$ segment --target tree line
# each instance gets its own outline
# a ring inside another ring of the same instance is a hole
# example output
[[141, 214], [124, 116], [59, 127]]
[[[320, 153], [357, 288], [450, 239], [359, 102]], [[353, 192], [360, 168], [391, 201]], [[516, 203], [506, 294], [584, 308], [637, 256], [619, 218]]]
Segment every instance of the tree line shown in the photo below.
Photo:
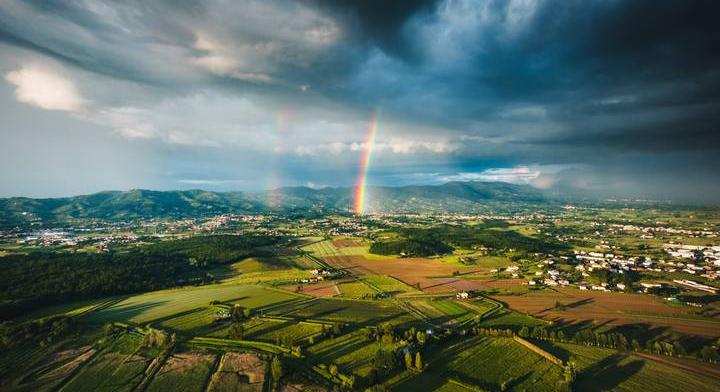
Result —
[[511, 230], [507, 230], [506, 225], [494, 222], [472, 226], [455, 226], [445, 225], [429, 228], [403, 228], [396, 231], [397, 239], [373, 242], [370, 248], [371, 253], [387, 255], [392, 254], [402, 254], [423, 257], [451, 253], [455, 247], [469, 249], [479, 247], [483, 247], [494, 250], [504, 250], [513, 249], [521, 252], [532, 253], [549, 253], [569, 249], [567, 245], [550, 239], [529, 237]]
[[52, 253], [38, 252], [25, 255], [14, 254], [3, 257], [0, 267], [0, 318], [7, 319], [39, 307], [76, 300], [162, 289], [179, 285], [204, 284], [214, 281], [214, 276], [207, 271], [214, 265], [231, 263], [258, 253], [257, 247], [275, 244], [279, 241], [279, 237], [221, 235], [217, 236], [201, 236], [178, 240], [162, 241], [148, 245], [104, 253]]

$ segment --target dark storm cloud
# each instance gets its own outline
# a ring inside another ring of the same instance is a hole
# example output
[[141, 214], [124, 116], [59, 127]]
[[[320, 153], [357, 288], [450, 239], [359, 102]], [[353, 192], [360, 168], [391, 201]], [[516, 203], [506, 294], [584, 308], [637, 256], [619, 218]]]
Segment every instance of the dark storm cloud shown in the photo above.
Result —
[[408, 42], [403, 33], [404, 24], [412, 17], [431, 12], [439, 0], [409, 0], [405, 1], [361, 0], [307, 0], [308, 4], [314, 5], [344, 20], [345, 24], [353, 34], [353, 38], [360, 42], [367, 41], [394, 55], [403, 57], [412, 56], [412, 42]]
[[[720, 24], [716, 23], [720, 3], [713, 1], [492, 1], [386, 1], [312, 0], [263, 2], [189, 1], [73, 2], [67, 1], [9, 1], [0, 5], [0, 43], [58, 61], [88, 102], [81, 115], [95, 124], [109, 123], [117, 134], [186, 145], [234, 147], [263, 151], [270, 148], [293, 155], [283, 158], [303, 178], [318, 180], [312, 173], [324, 172], [322, 154], [332, 153], [341, 172], [350, 172], [371, 109], [382, 108], [381, 149], [376, 172], [381, 183], [384, 172], [390, 182], [424, 172], [480, 171], [493, 165], [552, 167], [567, 165], [569, 171], [553, 170], [558, 184], [597, 191], [599, 185], [620, 192], [623, 184], [636, 182], [653, 193], [683, 195], [671, 185], [688, 172], [692, 181], [708, 180], [702, 185], [720, 191], [719, 175], [706, 167], [720, 167]], [[3, 74], [24, 66], [24, 54], [6, 50], [0, 65]], [[288, 135], [278, 138], [274, 117], [287, 109], [293, 116]], [[646, 174], [654, 167], [663, 167], [664, 173]], [[199, 155], [192, 159], [220, 164]], [[222, 176], [233, 176], [216, 167]]]

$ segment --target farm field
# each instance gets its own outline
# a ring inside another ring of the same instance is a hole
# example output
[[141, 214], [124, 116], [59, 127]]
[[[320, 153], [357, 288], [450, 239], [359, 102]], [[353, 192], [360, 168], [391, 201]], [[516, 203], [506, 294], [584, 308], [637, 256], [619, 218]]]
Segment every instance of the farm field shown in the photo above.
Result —
[[355, 299], [360, 299], [372, 296], [376, 294], [376, 291], [372, 289], [365, 284], [360, 282], [353, 281], [351, 282], [344, 283], [337, 285], [337, 286], [341, 294], [341, 297]]
[[372, 361], [377, 351], [381, 349], [386, 350], [392, 350], [397, 348], [397, 344], [384, 344], [380, 342], [372, 341], [368, 341], [362, 330], [338, 337], [326, 339], [306, 349], [316, 364], [326, 364], [335, 363], [343, 374], [355, 373], [362, 377], [367, 376], [372, 367]]
[[715, 378], [704, 375], [710, 373], [702, 369], [707, 366], [715, 366], [690, 361], [698, 366], [698, 372], [690, 372], [662, 362], [647, 359], [634, 355], [623, 354], [613, 350], [569, 344], [544, 342], [542, 347], [562, 359], [569, 359], [575, 362], [578, 368], [577, 389], [585, 391], [598, 391], [611, 390], [624, 392], [639, 391], [656, 391], [660, 392], [687, 391], [707, 392], [716, 391], [720, 378]]
[[[322, 331], [322, 324], [292, 320], [287, 320], [268, 318], [251, 319], [243, 323], [243, 338], [247, 340], [254, 340], [275, 343], [284, 339], [289, 339], [294, 342], [298, 342], [317, 334]], [[230, 327], [226, 327], [213, 332], [208, 336], [222, 337], [226, 337]]]
[[300, 292], [305, 295], [316, 297], [333, 297], [341, 294], [338, 288], [340, 282], [326, 281], [321, 282], [306, 284], [296, 284], [280, 287], [286, 290], [293, 292]]
[[493, 277], [481, 279], [476, 279], [475, 276], [466, 278], [477, 284], [478, 289], [495, 290], [503, 292], [510, 292], [517, 293], [518, 291], [527, 292], [529, 288], [525, 279], [497, 279]]
[[[668, 271], [674, 251], [645, 248], [643, 241], [625, 241], [624, 221], [597, 222], [593, 211], [569, 229], [564, 206], [553, 212], [488, 219], [452, 214], [411, 216], [382, 214], [323, 216], [283, 213], [211, 216], [179, 220], [126, 222], [141, 228], [119, 238], [111, 231], [76, 246], [36, 243], [36, 259], [16, 259], [16, 254], [5, 257], [20, 288], [7, 291], [0, 302], [0, 314], [0, 391], [18, 392], [99, 391], [155, 392], [172, 391], [427, 391], [456, 392], [565, 391], [565, 365], [577, 362], [577, 375], [571, 386], [574, 391], [707, 392], [720, 383], [720, 307], [717, 294], [673, 287], [673, 278], [691, 276]], [[639, 282], [666, 282], [652, 295], [577, 290], [569, 287], [607, 281], [609, 287], [632, 279], [627, 292], [644, 290]], [[609, 267], [601, 269], [576, 252], [575, 241], [589, 251], [614, 252], [603, 258]], [[710, 262], [697, 260], [697, 282], [711, 284]], [[570, 286], [527, 285], [529, 279], [568, 279]], [[379, 244], [375, 251], [430, 255], [426, 257], [376, 256], [368, 253], [370, 245]], [[490, 272], [494, 268], [517, 264], [524, 279], [510, 279], [511, 271]], [[621, 256], [634, 265], [627, 273], [616, 268]], [[703, 235], [690, 231], [663, 235], [666, 239]], [[14, 242], [26, 241], [28, 234], [10, 231]], [[282, 365], [282, 376], [271, 376], [271, 363]], [[618, 216], [640, 218], [633, 212], [619, 207]], [[75, 248], [97, 248], [91, 259]], [[655, 263], [651, 269], [639, 261], [643, 253]], [[125, 265], [139, 271], [130, 277], [122, 276]], [[217, 238], [203, 228], [219, 224]], [[526, 237], [495, 235], [510, 229]], [[595, 342], [595, 348], [559, 342]], [[80, 280], [53, 279], [65, 273]], [[644, 219], [639, 226], [660, 225]], [[620, 249], [617, 244], [633, 244], [630, 249]]]
[[214, 354], [203, 352], [195, 351], [193, 352], [176, 353], [169, 357], [147, 388], [147, 392], [162, 392], [167, 391], [190, 392], [200, 392], [205, 390], [205, 385], [215, 362], [218, 357]]
[[228, 352], [223, 355], [218, 369], [212, 376], [208, 389], [208, 391], [215, 392], [229, 392], [233, 391], [254, 392], [262, 392], [265, 381], [266, 366], [265, 362], [256, 355], [251, 353], [244, 353]]
[[502, 309], [488, 318], [482, 320], [481, 324], [483, 327], [504, 329], [508, 328], [526, 326], [530, 328], [537, 326], [547, 326], [548, 324], [546, 321], [527, 315], [513, 311], [509, 311], [505, 309]]
[[[393, 386], [394, 391], [434, 390], [446, 384], [449, 378], [457, 379], [462, 382], [474, 385], [486, 390], [501, 390], [502, 383], [510, 390], [545, 391], [555, 391], [558, 383], [562, 380], [562, 369], [537, 354], [508, 338], [482, 338], [478, 337], [446, 348], [431, 359], [426, 370]], [[444, 390], [456, 390], [449, 386]]]
[[413, 292], [417, 292], [418, 290], [400, 281], [389, 276], [381, 275], [364, 275], [359, 277], [360, 280], [384, 293], [392, 295], [396, 294]]
[[366, 255], [368, 252], [369, 245], [364, 245], [360, 242], [356, 240], [349, 240], [327, 240], [311, 244], [303, 247], [302, 249], [313, 254], [316, 257], [341, 256]]
[[277, 286], [290, 284], [298, 280], [305, 278], [309, 278], [313, 276], [309, 270], [291, 269], [276, 270], [255, 272], [239, 273], [236, 270], [224, 271], [220, 281], [225, 284], [248, 285], [255, 285], [264, 284]]
[[91, 313], [86, 316], [87, 320], [95, 322], [118, 321], [126, 321], [139, 324], [158, 320], [200, 308], [205, 308], [213, 300], [235, 303], [253, 309], [297, 298], [293, 294], [256, 286], [230, 285], [225, 284], [209, 286], [194, 287], [157, 291], [131, 296], [103, 309]]
[[194, 349], [229, 352], [227, 351], [250, 352], [255, 353], [257, 352], [273, 354], [287, 354], [289, 349], [270, 343], [257, 341], [230, 339], [209, 336], [205, 337], [195, 337], [186, 342], [186, 346]]
[[435, 300], [433, 301], [428, 301], [429, 305], [435, 308], [442, 314], [448, 318], [447, 324], [459, 324], [473, 319], [479, 314], [477, 314], [468, 308], [452, 300]]
[[[466, 273], [481, 271], [479, 268], [454, 266], [437, 260], [418, 258], [388, 258], [380, 260], [372, 260], [360, 255], [352, 256], [327, 256], [322, 258], [336, 268], [346, 270], [357, 276], [368, 275], [380, 275], [389, 276], [413, 287], [419, 284], [421, 290], [434, 292], [451, 291], [458, 290], [450, 284], [466, 280], [452, 276], [455, 271]], [[475, 282], [467, 281], [468, 287], [479, 287]]]
[[281, 316], [305, 320], [315, 320], [356, 323], [370, 323], [374, 324], [387, 321], [399, 324], [410, 322], [414, 320], [411, 316], [390, 302], [349, 300], [341, 299], [317, 299], [313, 301], [302, 301], [290, 302], [273, 308], [265, 313], [269, 315]]
[[289, 269], [290, 264], [280, 258], [262, 257], [251, 257], [232, 264], [229, 267], [239, 273], [245, 273], [262, 272]]
[[[473, 266], [490, 269], [503, 268], [513, 264], [506, 256], [493, 256], [477, 255], [473, 252], [461, 251], [456, 251], [454, 254], [431, 259], [438, 260], [457, 266]], [[465, 264], [460, 261], [461, 258], [467, 258], [472, 257], [472, 264]]]
[[153, 359], [144, 356], [136, 351], [140, 343], [140, 337], [126, 333], [118, 337], [108, 351], [100, 353], [91, 360], [59, 390], [64, 392], [83, 391], [131, 391], [141, 382], [145, 375], [144, 371]]
[[[700, 336], [720, 336], [720, 321], [690, 314], [690, 308], [670, 305], [653, 296], [637, 294], [609, 293], [594, 291], [583, 291], [575, 289], [558, 289], [554, 290], [533, 291], [520, 295], [509, 296], [496, 294], [493, 298], [505, 303], [511, 308], [545, 320], [560, 323], [596, 322], [616, 326], [634, 324], [645, 324], [654, 328], [669, 328], [676, 331]], [[564, 304], [566, 309], [561, 311], [554, 308], [557, 301]]]
[[193, 310], [180, 313], [170, 318], [165, 318], [160, 321], [157, 326], [181, 333], [186, 334], [200, 334], [205, 330], [215, 324], [216, 308], [211, 306], [207, 306]]
[[69, 376], [80, 366], [91, 358], [98, 351], [90, 346], [85, 346], [74, 349], [69, 349], [54, 354], [34, 364], [29, 370], [23, 369], [24, 373], [22, 377], [14, 384], [12, 388], [19, 391], [51, 391], [56, 390], [60, 383]]

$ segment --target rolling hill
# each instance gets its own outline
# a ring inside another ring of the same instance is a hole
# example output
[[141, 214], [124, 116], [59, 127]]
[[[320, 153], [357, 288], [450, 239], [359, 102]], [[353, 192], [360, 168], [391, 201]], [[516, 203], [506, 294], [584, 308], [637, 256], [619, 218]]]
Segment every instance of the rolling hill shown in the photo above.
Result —
[[[198, 190], [176, 191], [153, 191], [149, 190], [109, 191], [73, 197], [38, 199], [19, 197], [0, 199], [0, 226], [5, 227], [33, 222], [48, 224], [64, 222], [76, 219], [124, 220], [144, 218], [173, 218], [192, 217], [228, 213], [259, 213], [272, 211], [313, 213], [348, 212], [352, 203], [352, 188], [329, 188], [315, 189], [304, 187], [287, 187], [265, 192], [214, 192]], [[386, 187], [370, 187], [367, 210], [371, 212], [486, 212], [495, 211], [499, 208], [514, 208], [549, 201], [542, 192], [529, 186], [495, 182], [451, 182], [441, 185]], [[275, 200], [275, 204], [267, 204], [270, 199]]]

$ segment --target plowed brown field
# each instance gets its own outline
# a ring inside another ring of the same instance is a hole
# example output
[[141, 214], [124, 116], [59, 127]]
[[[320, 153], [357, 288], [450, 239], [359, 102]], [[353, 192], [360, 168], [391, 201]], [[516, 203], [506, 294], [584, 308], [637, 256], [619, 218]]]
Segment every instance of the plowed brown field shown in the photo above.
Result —
[[[709, 319], [700, 319], [690, 314], [690, 309], [682, 306], [673, 306], [663, 302], [656, 297], [650, 295], [589, 291], [566, 288], [530, 292], [520, 295], [498, 295], [492, 297], [505, 303], [512, 309], [550, 321], [562, 323], [573, 323], [590, 322], [615, 326], [635, 324], [645, 325], [649, 328], [667, 328], [689, 334], [705, 336], [720, 336], [720, 321]], [[566, 306], [564, 311], [555, 309], [556, 301]]]
[[354, 275], [385, 275], [390, 276], [412, 286], [419, 284], [422, 291], [438, 292], [474, 289], [481, 287], [479, 281], [463, 280], [461, 276], [444, 278], [452, 275], [454, 271], [465, 273], [485, 271], [484, 269], [475, 267], [463, 267], [451, 265], [436, 260], [420, 258], [387, 259], [381, 260], [369, 260], [362, 256], [330, 256], [322, 258], [336, 268], [343, 269]]

